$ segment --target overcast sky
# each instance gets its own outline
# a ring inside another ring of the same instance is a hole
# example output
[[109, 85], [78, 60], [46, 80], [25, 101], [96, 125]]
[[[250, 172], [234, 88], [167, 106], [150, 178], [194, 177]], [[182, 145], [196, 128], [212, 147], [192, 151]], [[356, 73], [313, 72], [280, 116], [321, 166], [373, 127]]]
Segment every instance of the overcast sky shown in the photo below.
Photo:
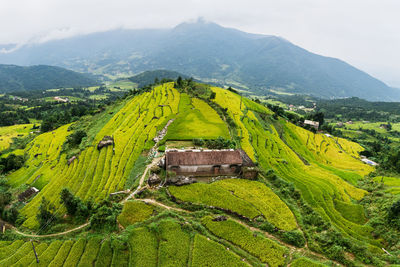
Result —
[[400, 87], [400, 0], [394, 0], [228, 0], [122, 0], [0, 0], [0, 43], [23, 43], [41, 40], [41, 41], [122, 27], [127, 28], [161, 28], [172, 27], [179, 23], [201, 17], [228, 27], [232, 27], [249, 32], [276, 35], [280, 36], [310, 51], [327, 56], [340, 58], [382, 80], [392, 86]]

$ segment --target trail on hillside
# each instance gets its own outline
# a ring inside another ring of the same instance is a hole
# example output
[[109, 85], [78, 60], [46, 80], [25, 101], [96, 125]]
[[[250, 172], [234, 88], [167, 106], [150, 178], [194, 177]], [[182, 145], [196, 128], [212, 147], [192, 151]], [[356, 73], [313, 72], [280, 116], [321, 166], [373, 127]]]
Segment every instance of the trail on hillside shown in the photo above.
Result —
[[62, 232], [51, 234], [40, 235], [30, 234], [25, 233], [21, 232], [18, 230], [13, 225], [12, 228], [15, 233], [22, 235], [22, 236], [39, 238], [52, 237], [64, 235], [69, 234], [69, 233], [77, 231], [86, 227], [89, 225], [89, 222], [75, 228]]

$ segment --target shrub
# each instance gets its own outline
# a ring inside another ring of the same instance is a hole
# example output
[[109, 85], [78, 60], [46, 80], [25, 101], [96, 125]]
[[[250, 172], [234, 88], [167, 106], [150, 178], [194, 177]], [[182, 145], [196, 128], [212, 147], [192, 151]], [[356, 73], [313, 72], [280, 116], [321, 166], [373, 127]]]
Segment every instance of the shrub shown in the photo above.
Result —
[[297, 247], [304, 247], [306, 241], [304, 237], [302, 232], [298, 230], [294, 230], [294, 231], [285, 232], [282, 234], [282, 238], [285, 242], [293, 245]]

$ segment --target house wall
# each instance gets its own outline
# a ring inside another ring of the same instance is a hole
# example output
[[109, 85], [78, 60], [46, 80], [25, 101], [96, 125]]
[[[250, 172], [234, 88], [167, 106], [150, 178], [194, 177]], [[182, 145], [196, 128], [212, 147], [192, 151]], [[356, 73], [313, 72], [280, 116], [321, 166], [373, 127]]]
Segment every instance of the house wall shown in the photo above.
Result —
[[204, 165], [182, 166], [174, 166], [168, 165], [166, 169], [168, 170], [166, 171], [172, 171], [176, 173], [177, 175], [198, 176], [207, 176], [230, 175], [238, 175], [240, 171], [240, 166], [236, 165], [232, 166], [232, 165], [227, 164], [225, 165], [218, 165], [220, 166], [212, 165]]

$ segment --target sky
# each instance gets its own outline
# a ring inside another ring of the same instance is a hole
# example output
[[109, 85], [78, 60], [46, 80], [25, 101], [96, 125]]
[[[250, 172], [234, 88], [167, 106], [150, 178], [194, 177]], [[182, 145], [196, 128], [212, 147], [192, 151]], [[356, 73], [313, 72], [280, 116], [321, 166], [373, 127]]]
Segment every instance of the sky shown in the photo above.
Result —
[[17, 43], [42, 42], [53, 39], [65, 38], [76, 35], [119, 28], [171, 28], [182, 22], [194, 20], [200, 17], [227, 27], [232, 27], [248, 32], [280, 36], [312, 52], [326, 56], [339, 58], [383, 81], [391, 86], [400, 87], [400, 36], [399, 32], [400, 20], [400, 1], [396, 0], [243, 0], [127, 0], [0, 0], [0, 44]]

